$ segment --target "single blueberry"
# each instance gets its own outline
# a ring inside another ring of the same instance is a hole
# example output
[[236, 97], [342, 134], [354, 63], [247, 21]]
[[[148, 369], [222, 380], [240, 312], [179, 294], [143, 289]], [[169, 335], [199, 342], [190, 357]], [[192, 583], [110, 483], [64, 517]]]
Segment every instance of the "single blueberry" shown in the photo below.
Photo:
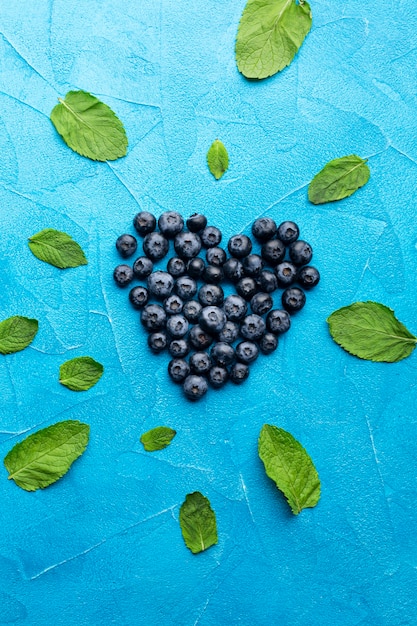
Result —
[[153, 332], [163, 329], [166, 325], [167, 317], [166, 313], [160, 305], [156, 304], [148, 304], [142, 309], [141, 316], [141, 323], [148, 331]]
[[129, 299], [131, 303], [134, 308], [139, 309], [143, 308], [147, 304], [149, 297], [149, 292], [145, 287], [141, 286], [135, 286], [130, 290], [129, 295]]
[[236, 352], [236, 356], [237, 360], [243, 363], [249, 364], [256, 360], [259, 354], [259, 350], [257, 345], [253, 342], [249, 341], [244, 341], [237, 344], [235, 352]]
[[202, 305], [197, 301], [193, 300], [190, 300], [184, 303], [183, 310], [182, 309], [183, 314], [189, 322], [193, 324], [197, 323], [200, 313], [202, 309]]
[[168, 342], [166, 333], [163, 331], [160, 331], [153, 333], [148, 336], [148, 345], [151, 350], [155, 353], [159, 353], [163, 351], [167, 346]]
[[310, 245], [306, 242], [302, 240], [298, 240], [290, 245], [289, 250], [289, 255], [294, 265], [298, 266], [307, 265], [311, 260], [313, 255], [313, 251]]
[[295, 287], [296, 288], [288, 288], [283, 292], [282, 297], [282, 304], [284, 308], [290, 313], [294, 313], [301, 310], [304, 306], [306, 302], [306, 296], [303, 290], [299, 288]]
[[239, 235], [235, 235], [230, 238], [228, 244], [228, 249], [231, 255], [236, 258], [243, 258], [250, 254], [252, 247], [252, 243], [249, 237], [245, 235], [241, 234]]
[[248, 306], [245, 300], [241, 296], [232, 294], [226, 297], [224, 301], [223, 308], [224, 311], [228, 320], [235, 322], [240, 321], [244, 318], [247, 312]]
[[199, 289], [198, 294], [198, 298], [200, 302], [203, 306], [219, 306], [223, 304], [224, 298], [224, 294], [223, 290], [220, 285], [205, 284]]
[[309, 266], [303, 266], [299, 271], [297, 277], [297, 282], [305, 289], [311, 289], [317, 285], [320, 280], [320, 276], [319, 272], [315, 267]]
[[226, 322], [226, 316], [223, 310], [216, 306], [205, 306], [201, 311], [199, 318], [199, 324], [201, 328], [210, 334], [217, 334], [221, 332]]
[[188, 399], [193, 400], [198, 400], [202, 398], [206, 393], [208, 389], [208, 385], [207, 381], [204, 377], [191, 374], [185, 378], [183, 385], [183, 389], [184, 393]]
[[285, 261], [275, 267], [275, 272], [277, 279], [279, 287], [286, 287], [294, 283], [297, 277], [297, 270], [296, 266], [292, 263]]
[[137, 241], [135, 237], [129, 234], [120, 235], [116, 241], [116, 247], [120, 255], [124, 258], [130, 257], [136, 252], [137, 248]]
[[178, 278], [180, 276], [184, 275], [186, 271], [186, 265], [184, 261], [178, 257], [172, 257], [168, 262], [167, 266], [167, 270], [174, 278]]
[[191, 329], [189, 333], [188, 340], [192, 347], [196, 350], [204, 350], [208, 348], [213, 342], [213, 338], [207, 332], [203, 330], [199, 324], [195, 324]]
[[218, 228], [211, 226], [206, 226], [200, 233], [201, 241], [203, 246], [207, 248], [218, 246], [221, 241], [222, 237], [222, 233]]
[[197, 233], [206, 227], [207, 223], [207, 219], [203, 214], [194, 213], [191, 217], [187, 219], [186, 224], [189, 231]]
[[213, 388], [217, 389], [223, 386], [227, 382], [229, 375], [227, 369], [218, 365], [213, 365], [215, 366], [211, 367], [207, 375], [208, 380], [210, 384], [211, 384]]
[[143, 244], [143, 250], [146, 256], [153, 261], [159, 260], [163, 258], [167, 253], [169, 249], [169, 243], [167, 239], [160, 233], [156, 232], [151, 232], [144, 237]]
[[285, 221], [278, 226], [277, 233], [277, 238], [283, 242], [284, 244], [288, 245], [292, 243], [298, 239], [299, 235], [299, 228], [297, 224], [291, 221]]
[[243, 277], [237, 282], [236, 286], [236, 290], [239, 295], [243, 298], [248, 301], [257, 293], [258, 289], [256, 282], [253, 278], [249, 277]]
[[132, 281], [134, 276], [132, 268], [127, 265], [123, 264], [118, 266], [114, 269], [113, 276], [116, 283], [119, 287], [124, 287], [128, 285]]
[[187, 260], [196, 257], [199, 253], [201, 249], [201, 241], [200, 237], [196, 234], [191, 232], [181, 232], [175, 236], [174, 243], [174, 248], [178, 256], [183, 259]]
[[188, 363], [184, 359], [180, 358], [174, 358], [169, 362], [168, 367], [168, 373], [172, 380], [176, 383], [182, 383], [189, 374], [190, 372], [190, 367]]
[[202, 276], [205, 266], [204, 260], [199, 257], [195, 257], [197, 258], [190, 259], [187, 264], [187, 271], [188, 275], [194, 278], [198, 278]]
[[184, 303], [180, 297], [175, 294], [173, 294], [166, 298], [163, 303], [163, 307], [168, 315], [173, 315], [181, 313], [183, 308]]
[[211, 347], [210, 354], [213, 362], [220, 366], [225, 367], [231, 364], [235, 359], [235, 351], [233, 347], [229, 343], [223, 342], [217, 342]]
[[272, 239], [262, 245], [261, 250], [261, 256], [270, 266], [274, 267], [283, 260], [285, 256], [286, 250], [284, 243], [278, 239]]
[[133, 222], [134, 227], [139, 235], [143, 236], [154, 231], [156, 226], [156, 218], [150, 213], [146, 211], [142, 211], [135, 215]]
[[255, 254], [251, 254], [242, 259], [242, 264], [244, 269], [245, 275], [253, 278], [257, 278], [260, 274], [263, 269], [264, 265], [264, 261], [259, 255]]
[[234, 258], [230, 258], [224, 263], [223, 268], [225, 278], [229, 280], [234, 283], [238, 282], [244, 275], [244, 272], [242, 264], [238, 259]]
[[260, 274], [257, 280], [259, 286], [261, 291], [265, 293], [271, 293], [278, 288], [278, 281], [276, 275], [272, 272], [268, 270], [263, 270]]
[[265, 314], [272, 309], [273, 301], [270, 295], [266, 293], [259, 292], [252, 297], [250, 304], [252, 312], [256, 314], [261, 316]]
[[208, 249], [206, 253], [206, 258], [208, 265], [221, 266], [226, 262], [227, 256], [225, 250], [221, 248], [216, 246]]
[[174, 288], [175, 293], [182, 299], [185, 301], [191, 299], [197, 292], [197, 284], [195, 280], [189, 276], [181, 276], [175, 281]]
[[172, 338], [181, 338], [185, 336], [188, 331], [189, 327], [189, 323], [185, 317], [181, 314], [177, 314], [169, 317], [167, 321], [166, 326], [167, 330]]
[[246, 339], [251, 341], [255, 341], [260, 338], [265, 331], [265, 323], [261, 316], [255, 314], [251, 314], [244, 318], [240, 327], [240, 334]]
[[203, 375], [207, 373], [212, 366], [212, 362], [211, 358], [207, 352], [199, 351], [192, 354], [189, 360], [190, 368], [192, 372], [199, 375]]
[[172, 211], [169, 211], [162, 213], [158, 220], [158, 225], [161, 233], [166, 237], [172, 239], [179, 233], [183, 230], [184, 225], [184, 221], [182, 217], [178, 212]]
[[149, 258], [145, 256], [141, 256], [136, 259], [133, 265], [133, 270], [134, 274], [137, 278], [142, 279], [146, 278], [152, 273], [153, 269], [153, 262]]
[[176, 358], [182, 358], [186, 356], [190, 351], [190, 347], [187, 341], [182, 338], [174, 339], [169, 343], [168, 350], [171, 355]]
[[236, 362], [230, 369], [229, 376], [231, 381], [235, 384], [240, 384], [244, 382], [248, 378], [249, 374], [249, 369], [248, 365], [240, 362]]
[[266, 355], [270, 354], [277, 349], [278, 345], [278, 339], [276, 335], [267, 331], [260, 339], [258, 343], [261, 352]]
[[160, 299], [164, 299], [168, 297], [171, 293], [174, 286], [174, 279], [169, 273], [162, 271], [158, 270], [149, 275], [147, 279], [147, 286], [150, 293], [156, 298]]
[[203, 280], [208, 283], [214, 283], [216, 284], [222, 281], [224, 277], [224, 273], [221, 266], [207, 265], [204, 269], [202, 276]]
[[275, 309], [270, 311], [266, 317], [266, 324], [268, 331], [274, 334], [281, 334], [287, 332], [289, 329], [291, 324], [291, 320], [288, 312], [284, 310]]
[[252, 226], [252, 233], [257, 240], [264, 242], [270, 240], [275, 234], [277, 229], [277, 225], [273, 219], [266, 217], [263, 217], [256, 219]]
[[226, 321], [226, 322], [222, 330], [218, 335], [219, 341], [224, 342], [231, 344], [236, 340], [239, 334], [239, 326], [237, 323], [230, 321]]

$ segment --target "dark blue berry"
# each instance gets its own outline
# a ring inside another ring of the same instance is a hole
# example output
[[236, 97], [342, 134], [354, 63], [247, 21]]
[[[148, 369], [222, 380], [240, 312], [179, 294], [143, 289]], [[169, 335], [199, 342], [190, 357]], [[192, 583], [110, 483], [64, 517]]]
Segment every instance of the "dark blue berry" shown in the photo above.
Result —
[[251, 300], [250, 305], [253, 313], [261, 316], [265, 314], [272, 309], [273, 301], [270, 295], [266, 293], [258, 292], [260, 293], [255, 294]]
[[132, 256], [136, 252], [137, 248], [137, 241], [135, 237], [129, 234], [120, 235], [116, 241], [116, 247], [120, 255], [125, 258]]
[[160, 305], [156, 304], [148, 304], [142, 309], [141, 316], [141, 321], [143, 325], [148, 331], [153, 332], [158, 331], [166, 327], [167, 316], [165, 311]]
[[224, 342], [216, 342], [212, 347], [210, 353], [213, 362], [220, 366], [225, 367], [231, 364], [235, 359], [235, 351], [232, 346], [228, 343]]
[[139, 309], [143, 308], [147, 304], [149, 297], [149, 292], [145, 287], [141, 286], [136, 286], [131, 289], [129, 293], [129, 299], [131, 303], [134, 308]]
[[147, 257], [154, 261], [162, 259], [167, 253], [169, 249], [169, 243], [167, 239], [160, 233], [156, 232], [151, 232], [144, 237], [143, 244], [143, 251]]
[[222, 288], [218, 285], [207, 284], [202, 286], [199, 290], [198, 294], [198, 298], [200, 302], [203, 306], [219, 306], [223, 304], [224, 298], [224, 293]]
[[262, 242], [265, 242], [271, 239], [275, 234], [277, 229], [277, 225], [273, 219], [266, 217], [256, 219], [252, 226], [252, 233], [256, 239]]
[[161, 233], [166, 237], [170, 239], [174, 238], [175, 236], [183, 230], [184, 225], [184, 221], [181, 215], [174, 211], [169, 211], [162, 213], [158, 220], [158, 225]]
[[197, 292], [197, 284], [195, 280], [189, 276], [181, 276], [175, 281], [174, 290], [179, 297], [185, 301], [191, 299]]
[[203, 214], [194, 213], [191, 217], [186, 220], [186, 225], [189, 231], [197, 233], [205, 228], [207, 224], [207, 219]]
[[174, 243], [174, 248], [178, 256], [183, 259], [187, 260], [196, 257], [199, 253], [201, 249], [201, 241], [200, 237], [196, 234], [191, 232], [181, 232], [175, 236]]
[[274, 334], [281, 334], [286, 332], [290, 329], [291, 321], [288, 311], [276, 309], [269, 312], [266, 318], [266, 324], [268, 331]]
[[156, 298], [160, 299], [164, 299], [168, 297], [171, 293], [174, 286], [174, 279], [169, 273], [162, 271], [158, 270], [149, 275], [147, 279], [147, 286], [150, 293]]
[[113, 277], [116, 283], [120, 287], [124, 287], [128, 285], [132, 281], [134, 276], [132, 268], [130, 266], [122, 264], [115, 268], [113, 273]]
[[306, 242], [302, 240], [298, 240], [291, 244], [289, 248], [289, 255], [294, 265], [299, 266], [306, 265], [312, 260], [313, 252], [311, 246]]
[[145, 256], [141, 256], [136, 259], [133, 265], [133, 270], [134, 274], [137, 278], [142, 279], [146, 278], [152, 273], [153, 269], [153, 262], [149, 258]]
[[240, 321], [244, 318], [247, 312], [248, 306], [245, 300], [241, 296], [232, 294], [226, 297], [223, 305], [223, 309], [226, 315], [228, 320], [235, 322]]
[[188, 340], [191, 345], [194, 349], [198, 351], [207, 349], [212, 343], [213, 339], [207, 332], [203, 330], [199, 324], [195, 324], [191, 329], [189, 333]]
[[211, 367], [207, 375], [208, 380], [210, 384], [211, 384], [213, 388], [217, 389], [223, 386], [227, 382], [229, 375], [227, 369], [218, 365], [213, 365], [215, 366]]
[[216, 246], [208, 249], [206, 253], [206, 258], [208, 265], [221, 266], [226, 262], [227, 256], [225, 250], [221, 248]]
[[186, 265], [184, 261], [178, 257], [171, 257], [167, 265], [167, 270], [174, 278], [178, 278], [180, 276], [184, 275], [186, 271]]
[[200, 233], [201, 241], [203, 246], [207, 248], [218, 246], [221, 241], [222, 237], [222, 233], [218, 228], [211, 226], [206, 226]]
[[166, 333], [162, 331], [157, 332], [153, 333], [148, 336], [148, 345], [151, 350], [155, 353], [159, 353], [163, 351], [167, 346], [168, 341]]
[[297, 278], [297, 282], [305, 289], [311, 289], [317, 285], [320, 280], [320, 276], [319, 271], [315, 268], [311, 266], [305, 266], [299, 270]]
[[234, 283], [238, 282], [244, 275], [244, 272], [242, 264], [238, 259], [234, 258], [229, 258], [223, 266], [224, 276], [229, 280]]
[[264, 265], [264, 261], [259, 255], [255, 254], [251, 254], [242, 259], [242, 264], [244, 269], [245, 275], [253, 278], [257, 278], [260, 274], [263, 269]]
[[199, 257], [195, 257], [197, 258], [190, 259], [187, 264], [187, 271], [188, 275], [194, 278], [198, 278], [202, 276], [205, 266], [204, 260]]
[[260, 274], [257, 280], [259, 286], [262, 292], [267, 293], [271, 293], [278, 288], [278, 283], [276, 275], [272, 272], [268, 270], [263, 270]]
[[261, 337], [265, 331], [265, 323], [261, 316], [255, 314], [251, 314], [244, 318], [240, 327], [240, 334], [246, 339], [251, 341], [255, 341]]
[[272, 239], [262, 245], [261, 250], [261, 256], [270, 266], [274, 267], [283, 260], [285, 256], [286, 250], [284, 243], [278, 239]]
[[236, 356], [237, 360], [243, 363], [249, 364], [256, 360], [259, 354], [259, 350], [257, 345], [253, 342], [249, 341], [244, 341], [237, 344], [235, 352], [236, 352]]
[[212, 365], [212, 361], [208, 353], [203, 351], [199, 351], [192, 354], [189, 360], [190, 368], [192, 372], [199, 375], [203, 375], [208, 372]]
[[252, 249], [252, 243], [249, 237], [242, 234], [231, 236], [228, 242], [228, 249], [231, 255], [236, 258], [243, 258], [249, 255]]
[[285, 290], [282, 295], [282, 304], [284, 308], [290, 313], [294, 313], [301, 310], [304, 306], [306, 302], [306, 296], [303, 290], [299, 288], [295, 287], [296, 288], [289, 288]]
[[210, 334], [217, 334], [221, 332], [226, 322], [226, 316], [223, 310], [216, 306], [205, 306], [202, 310], [199, 316], [199, 324], [201, 328]]
[[239, 295], [243, 298], [248, 301], [257, 293], [258, 289], [256, 282], [253, 278], [249, 277], [244, 277], [238, 281], [236, 285], [236, 290]]
[[176, 383], [182, 383], [190, 373], [190, 367], [188, 363], [184, 359], [180, 358], [174, 358], [169, 362], [168, 367], [168, 373], [172, 380]]
[[222, 281], [224, 277], [224, 273], [222, 267], [211, 265], [207, 265], [204, 269], [202, 276], [203, 280], [208, 283], [218, 283]]
[[171, 355], [176, 358], [182, 358], [186, 356], [190, 351], [190, 347], [188, 343], [185, 339], [180, 338], [178, 339], [173, 339], [168, 346], [168, 350]]
[[294, 264], [286, 261], [284, 261], [275, 268], [275, 272], [277, 279], [279, 287], [286, 287], [294, 283], [297, 277], [297, 269]]
[[181, 338], [185, 336], [189, 328], [189, 324], [187, 320], [184, 316], [180, 314], [176, 314], [168, 318], [166, 325], [167, 330], [172, 338]]
[[163, 305], [165, 310], [168, 315], [174, 315], [182, 312], [183, 306], [184, 304], [181, 298], [174, 293], [164, 300]]
[[261, 352], [266, 355], [270, 354], [277, 349], [278, 345], [278, 339], [276, 335], [267, 331], [261, 338], [258, 343]]
[[202, 305], [197, 301], [193, 300], [188, 300], [184, 305], [182, 310], [183, 314], [189, 322], [193, 324], [197, 323], [200, 313], [202, 309]]
[[206, 393], [208, 389], [208, 385], [207, 381], [204, 377], [196, 375], [188, 375], [184, 381], [183, 385], [183, 389], [184, 393], [188, 399], [193, 400], [198, 400], [202, 398]]
[[236, 384], [240, 384], [244, 382], [248, 378], [249, 374], [249, 369], [248, 365], [240, 362], [236, 362], [230, 369], [229, 376], [231, 381]]
[[292, 243], [298, 239], [299, 235], [299, 228], [297, 224], [291, 221], [285, 221], [278, 226], [277, 233], [277, 238], [281, 240], [284, 244], [288, 245]]
[[233, 343], [237, 338], [239, 334], [239, 325], [234, 322], [230, 321], [226, 321], [226, 322], [222, 330], [218, 335], [219, 341], [229, 343]]
[[156, 218], [150, 213], [146, 211], [142, 211], [137, 214], [134, 218], [133, 223], [134, 227], [139, 235], [143, 236], [154, 231], [156, 226]]

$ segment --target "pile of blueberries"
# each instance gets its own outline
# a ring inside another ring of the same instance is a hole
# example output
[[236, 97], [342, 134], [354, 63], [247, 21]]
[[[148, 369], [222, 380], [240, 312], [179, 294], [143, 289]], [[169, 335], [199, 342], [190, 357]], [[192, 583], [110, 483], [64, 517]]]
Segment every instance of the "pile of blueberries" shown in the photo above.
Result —
[[[293, 221], [285, 221], [278, 226], [270, 217], [259, 218], [252, 224], [252, 233], [260, 247], [260, 254], [252, 253], [252, 240], [244, 234], [232, 235], [227, 244], [227, 251], [221, 247], [222, 233], [217, 227], [207, 225], [206, 216], [194, 213], [186, 222], [186, 231], [183, 218], [179, 213], [172, 211], [162, 213], [158, 220], [148, 211], [140, 211], [133, 220], [134, 229], [143, 239], [143, 256], [137, 257], [132, 266], [125, 264], [117, 265], [113, 274], [115, 282], [121, 287], [127, 287], [135, 278], [146, 282], [146, 286], [134, 286], [129, 293], [129, 299], [133, 307], [141, 311], [141, 323], [148, 332], [148, 345], [155, 354], [167, 350], [172, 357], [168, 367], [168, 374], [174, 382], [182, 384], [186, 397], [192, 400], [200, 399], [207, 392], [209, 383], [213, 388], [220, 388], [229, 380], [238, 385], [249, 376], [249, 365], [256, 360], [260, 352], [267, 355], [277, 349], [279, 335], [290, 330], [291, 315], [304, 308], [306, 298], [305, 291], [314, 287], [320, 280], [319, 270], [309, 265], [313, 253], [310, 245], [299, 238], [299, 228]], [[136, 237], [124, 233], [116, 240], [116, 248], [124, 259], [136, 254], [138, 243]], [[154, 269], [154, 265], [168, 254], [171, 239], [176, 255], [168, 260], [166, 271]], [[281, 296], [282, 308], [274, 309], [272, 295], [278, 288], [283, 289]], [[221, 284], [224, 280], [235, 285], [235, 293], [226, 297]], [[199, 254], [205, 249], [205, 261]]]

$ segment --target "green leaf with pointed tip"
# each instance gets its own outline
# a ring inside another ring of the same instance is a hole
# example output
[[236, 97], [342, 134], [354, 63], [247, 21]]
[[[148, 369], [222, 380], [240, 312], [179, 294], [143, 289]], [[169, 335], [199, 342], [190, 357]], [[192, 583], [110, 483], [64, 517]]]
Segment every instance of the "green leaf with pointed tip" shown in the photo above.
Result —
[[168, 427], [162, 426], [150, 430], [140, 436], [140, 440], [144, 447], [146, 451], [155, 451], [160, 450], [165, 448], [169, 445], [176, 434], [176, 431]]
[[265, 424], [261, 430], [258, 445], [259, 455], [264, 464], [266, 473], [276, 484], [279, 490], [283, 492], [293, 513], [297, 516], [304, 508], [315, 507], [320, 497], [320, 481], [314, 465], [310, 457], [304, 448], [291, 434], [284, 430], [272, 425]]
[[71, 91], [66, 94], [65, 99], [58, 98], [59, 104], [54, 107], [51, 113], [51, 120], [58, 132], [69, 147], [80, 155], [99, 161], [114, 160], [126, 155], [128, 142], [125, 130], [122, 123], [110, 107], [86, 91]]
[[182, 534], [187, 547], [195, 554], [203, 551], [211, 546], [216, 544], [218, 540], [217, 532], [216, 517], [208, 499], [199, 492], [195, 492], [187, 495], [183, 504], [181, 505], [179, 518]]
[[308, 190], [308, 197], [311, 202], [316, 205], [343, 199], [350, 196], [356, 191], [367, 183], [370, 177], [370, 170], [366, 161], [356, 155], [350, 155], [330, 161], [313, 179], [310, 184]]
[[207, 154], [207, 161], [209, 169], [212, 174], [217, 180], [220, 179], [227, 170], [228, 169], [229, 161], [228, 153], [224, 145], [220, 140], [216, 139], [212, 144]]
[[237, 67], [244, 76], [251, 79], [262, 79], [273, 75], [282, 70], [291, 63], [312, 26], [312, 16], [309, 4], [303, 0], [249, 0], [246, 5], [239, 24], [235, 48]]
[[378, 362], [397, 362], [409, 356], [416, 347], [417, 340], [395, 316], [393, 310], [379, 303], [369, 301], [365, 302], [358, 302], [339, 309], [330, 315], [327, 320], [332, 339], [349, 353], [363, 359]]
[[38, 331], [38, 320], [19, 316], [14, 316], [0, 322], [0, 354], [11, 354], [22, 350], [31, 344]]
[[76, 420], [68, 420], [60, 422], [38, 431], [13, 447], [5, 457], [4, 464], [9, 473], [9, 479], [13, 479], [18, 486], [27, 491], [34, 491], [40, 488], [42, 489], [52, 484], [62, 477], [70, 468], [73, 462], [85, 451], [89, 438], [89, 426]]
[[33, 254], [39, 259], [56, 267], [61, 269], [72, 268], [87, 264], [87, 260], [81, 247], [66, 233], [53, 229], [44, 229], [29, 238], [29, 247]]
[[74, 391], [84, 391], [89, 389], [95, 385], [101, 377], [104, 370], [103, 366], [92, 358], [87, 356], [88, 357], [78, 357], [67, 361], [60, 366], [60, 375], [59, 382], [63, 385]]

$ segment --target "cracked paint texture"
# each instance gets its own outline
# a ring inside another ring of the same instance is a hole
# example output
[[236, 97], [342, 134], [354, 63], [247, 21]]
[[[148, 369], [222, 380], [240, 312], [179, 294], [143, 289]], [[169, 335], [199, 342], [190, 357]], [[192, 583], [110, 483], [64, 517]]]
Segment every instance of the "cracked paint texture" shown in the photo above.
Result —
[[[26, 493], [8, 480], [4, 467], [0, 479], [0, 623], [22, 626], [172, 625], [403, 626], [415, 624], [417, 612], [417, 556], [416, 527], [417, 431], [416, 354], [398, 364], [367, 363], [351, 357], [330, 340], [325, 319], [332, 311], [353, 301], [370, 299], [389, 305], [412, 332], [417, 333], [417, 230], [415, 223], [417, 176], [417, 14], [405, 0], [312, 1], [313, 27], [292, 66], [263, 82], [247, 81], [235, 69], [234, 40], [244, 1], [95, 0], [2, 2], [0, 26], [0, 213], [1, 319], [18, 314], [39, 319], [39, 333], [29, 349], [0, 359], [0, 452], [2, 459], [15, 443], [37, 429], [66, 418], [89, 422], [92, 436], [87, 451], [64, 478], [44, 491]], [[258, 359], [245, 386], [211, 392], [198, 404], [189, 404], [167, 377], [167, 355], [151, 356], [136, 313], [128, 306], [127, 293], [113, 285], [112, 270], [120, 261], [113, 245], [119, 233], [132, 232], [132, 218], [140, 209], [159, 213], [175, 209], [186, 215], [201, 211], [228, 236], [248, 229], [257, 216], [295, 220], [314, 249], [314, 262], [323, 278], [272, 357]], [[125, 124], [130, 144], [127, 157], [110, 163], [94, 163], [68, 150], [49, 121], [49, 112], [69, 89], [88, 89], [111, 106]], [[322, 497], [317, 507], [294, 518], [257, 457], [257, 437], [266, 421], [290, 431], [310, 452], [322, 481]], [[339, 203], [314, 207], [307, 202], [307, 183], [328, 160], [354, 152], [369, 159], [372, 180], [355, 195]], [[208, 496], [217, 515], [219, 545], [195, 557], [184, 546], [178, 523], [179, 508], [187, 493], [197, 490]], [[86, 251], [89, 266], [62, 271], [36, 260], [27, 247], [27, 237], [48, 226], [70, 233]], [[78, 395], [58, 384], [58, 370], [64, 360], [88, 354], [104, 364], [105, 374], [94, 388]], [[144, 431], [164, 423], [179, 433], [169, 448], [152, 454], [144, 452], [138, 438]], [[206, 169], [206, 151], [217, 136], [228, 147], [231, 167], [219, 182]]]

